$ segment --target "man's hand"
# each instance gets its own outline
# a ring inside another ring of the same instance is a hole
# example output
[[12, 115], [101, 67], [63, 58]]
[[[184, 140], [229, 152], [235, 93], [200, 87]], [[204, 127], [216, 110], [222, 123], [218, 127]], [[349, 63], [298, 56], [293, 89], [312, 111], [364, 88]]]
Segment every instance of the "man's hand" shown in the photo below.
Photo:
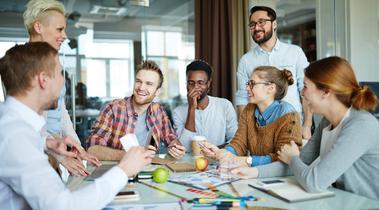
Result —
[[299, 156], [300, 154], [299, 148], [298, 147], [294, 141], [291, 141], [290, 144], [283, 145], [281, 149], [277, 152], [278, 156], [279, 159], [283, 162], [287, 164], [289, 164], [289, 163], [294, 156]]
[[78, 157], [77, 157], [79, 161], [84, 160], [85, 160], [90, 163], [97, 167], [98, 167], [102, 164], [101, 163], [94, 155], [90, 154], [87, 152], [83, 150], [81, 151], [77, 151]]
[[244, 179], [257, 178], [258, 176], [258, 169], [254, 167], [237, 167], [239, 168], [232, 169], [231, 172], [232, 174], [236, 175], [241, 178]]
[[177, 140], [175, 135], [171, 134], [170, 133], [169, 138], [171, 141], [172, 142], [168, 145], [167, 150], [170, 155], [176, 159], [178, 159], [182, 158], [185, 154], [186, 149], [185, 148], [180, 142], [181, 141]]
[[189, 91], [187, 94], [188, 105], [190, 109], [196, 109], [197, 107], [197, 101], [201, 94], [201, 89], [197, 88], [194, 88], [190, 90]]
[[[80, 148], [82, 147], [73, 139], [69, 137], [63, 137], [65, 138], [57, 139], [46, 139], [46, 144], [47, 148], [56, 153], [67, 157], [71, 157], [75, 158], [78, 157], [78, 152], [75, 151], [84, 151]], [[71, 145], [72, 151], [67, 151], [67, 147]]]
[[157, 148], [151, 145], [150, 146], [149, 144], [147, 149], [153, 151], [154, 153], [154, 155], [157, 151]]
[[70, 157], [65, 157], [61, 162], [62, 165], [68, 170], [71, 175], [78, 176], [86, 176], [90, 174], [80, 160]]
[[152, 157], [154, 156], [155, 152], [151, 150], [147, 150], [144, 148], [139, 146], [137, 147], [131, 147], [126, 153], [123, 157], [118, 165], [127, 175], [129, 177], [131, 177], [138, 173], [139, 171], [143, 169], [143, 167], [151, 163]]

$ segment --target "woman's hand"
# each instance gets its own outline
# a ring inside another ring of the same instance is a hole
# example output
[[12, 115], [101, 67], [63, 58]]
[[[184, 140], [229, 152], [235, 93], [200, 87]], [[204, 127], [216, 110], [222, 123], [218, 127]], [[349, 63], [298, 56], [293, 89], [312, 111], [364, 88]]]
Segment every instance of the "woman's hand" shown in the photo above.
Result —
[[299, 148], [298, 147], [294, 141], [291, 141], [290, 144], [285, 144], [287, 145], [282, 146], [281, 150], [277, 152], [278, 156], [279, 159], [283, 162], [287, 164], [289, 164], [289, 163], [294, 156], [299, 156], [300, 154]]
[[90, 174], [89, 172], [82, 163], [81, 161], [75, 158], [69, 157], [65, 157], [61, 162], [62, 165], [68, 170], [71, 175], [78, 176], [86, 176]]
[[215, 160], [218, 160], [218, 156], [217, 158], [219, 151], [220, 153], [220, 149], [215, 145], [208, 142], [206, 142], [202, 143], [203, 147], [201, 149], [201, 153], [208, 158]]

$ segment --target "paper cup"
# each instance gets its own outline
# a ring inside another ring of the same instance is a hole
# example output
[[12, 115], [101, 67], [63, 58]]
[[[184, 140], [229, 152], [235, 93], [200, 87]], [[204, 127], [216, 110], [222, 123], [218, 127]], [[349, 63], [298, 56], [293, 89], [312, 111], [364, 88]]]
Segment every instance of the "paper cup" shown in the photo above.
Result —
[[199, 142], [202, 143], [206, 142], [206, 138], [203, 136], [193, 136], [191, 142], [192, 148], [192, 152], [193, 156], [199, 156], [203, 155], [201, 153], [201, 148], [199, 144], [198, 144]]

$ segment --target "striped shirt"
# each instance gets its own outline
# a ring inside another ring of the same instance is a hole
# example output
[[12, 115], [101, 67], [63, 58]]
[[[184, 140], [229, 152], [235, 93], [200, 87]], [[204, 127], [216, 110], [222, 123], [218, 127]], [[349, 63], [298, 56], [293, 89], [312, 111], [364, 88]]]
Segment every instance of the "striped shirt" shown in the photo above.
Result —
[[[87, 140], [87, 147], [98, 145], [110, 147], [116, 149], [122, 149], [120, 138], [129, 133], [135, 133], [135, 130], [138, 118], [138, 114], [135, 112], [132, 101], [132, 97], [126, 97], [123, 99], [118, 99], [106, 105], [101, 112], [92, 128], [91, 133]], [[172, 127], [169, 119], [163, 107], [158, 103], [153, 103], [147, 108], [146, 121], [147, 129], [153, 129], [153, 135], [156, 145], [160, 145], [160, 139], [164, 142], [166, 146], [170, 143], [169, 134], [173, 134], [176, 136], [175, 132]]]

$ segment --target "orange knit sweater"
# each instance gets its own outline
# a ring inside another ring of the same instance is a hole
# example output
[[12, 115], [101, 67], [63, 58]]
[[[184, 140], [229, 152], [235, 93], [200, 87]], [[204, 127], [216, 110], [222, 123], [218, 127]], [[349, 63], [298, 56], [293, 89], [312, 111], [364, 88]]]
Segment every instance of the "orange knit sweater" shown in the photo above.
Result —
[[248, 104], [241, 114], [239, 121], [238, 129], [235, 135], [229, 145], [233, 147], [236, 151], [238, 156], [256, 155], [259, 156], [269, 155], [272, 157], [272, 161], [278, 160], [277, 155], [277, 151], [280, 150], [281, 146], [287, 144], [292, 140], [296, 142], [298, 146], [302, 146], [302, 138], [300, 120], [300, 115], [296, 112], [291, 112], [284, 115], [273, 122], [265, 126], [258, 126], [256, 120], [253, 116], [256, 106], [255, 104]]

